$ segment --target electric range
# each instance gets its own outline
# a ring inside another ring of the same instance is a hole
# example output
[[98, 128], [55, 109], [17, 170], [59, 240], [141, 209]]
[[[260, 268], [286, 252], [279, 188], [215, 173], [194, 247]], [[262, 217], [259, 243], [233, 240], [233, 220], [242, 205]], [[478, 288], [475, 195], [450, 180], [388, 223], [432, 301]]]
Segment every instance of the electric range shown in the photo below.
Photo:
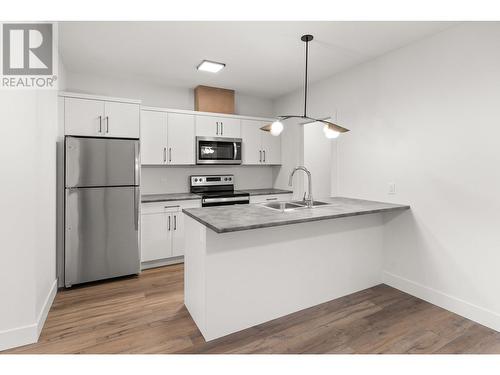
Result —
[[190, 189], [191, 193], [195, 193], [201, 195], [202, 199], [202, 207], [219, 206], [223, 205], [244, 204], [248, 204], [250, 199], [249, 193], [243, 192], [234, 192], [234, 175], [194, 175], [190, 177]]

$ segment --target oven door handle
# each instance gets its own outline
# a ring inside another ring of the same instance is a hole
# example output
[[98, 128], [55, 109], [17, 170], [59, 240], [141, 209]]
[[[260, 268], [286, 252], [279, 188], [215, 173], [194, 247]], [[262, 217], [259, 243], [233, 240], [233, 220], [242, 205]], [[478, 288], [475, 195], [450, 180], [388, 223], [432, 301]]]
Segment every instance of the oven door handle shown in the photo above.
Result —
[[249, 197], [228, 197], [224, 198], [203, 198], [202, 203], [211, 203], [230, 202], [247, 202], [249, 201]]

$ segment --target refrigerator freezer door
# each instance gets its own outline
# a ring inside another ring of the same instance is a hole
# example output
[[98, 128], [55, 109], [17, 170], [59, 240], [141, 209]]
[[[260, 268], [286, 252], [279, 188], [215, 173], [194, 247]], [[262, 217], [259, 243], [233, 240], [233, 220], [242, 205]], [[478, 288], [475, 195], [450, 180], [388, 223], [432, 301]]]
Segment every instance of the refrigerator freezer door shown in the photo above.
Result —
[[125, 186], [139, 185], [139, 141], [126, 139], [95, 138], [75, 137], [66, 137], [65, 147], [66, 159], [66, 176], [65, 187]]
[[138, 224], [139, 216], [139, 187], [108, 187], [106, 188], [82, 188], [66, 189], [66, 217], [65, 240], [65, 285], [70, 286], [74, 284], [132, 274], [138, 274], [140, 269], [139, 232]]

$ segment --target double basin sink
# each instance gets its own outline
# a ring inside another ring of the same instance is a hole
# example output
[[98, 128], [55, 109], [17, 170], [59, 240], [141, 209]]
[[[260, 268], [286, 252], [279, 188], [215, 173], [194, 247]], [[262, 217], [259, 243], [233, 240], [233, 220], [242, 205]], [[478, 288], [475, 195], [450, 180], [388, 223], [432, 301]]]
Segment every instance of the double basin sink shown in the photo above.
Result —
[[[284, 201], [282, 202], [274, 202], [266, 203], [262, 204], [264, 207], [278, 211], [283, 211], [283, 212], [296, 210], [299, 209], [309, 208], [306, 201]], [[312, 208], [330, 205], [331, 203], [324, 202], [320, 201], [313, 201]]]

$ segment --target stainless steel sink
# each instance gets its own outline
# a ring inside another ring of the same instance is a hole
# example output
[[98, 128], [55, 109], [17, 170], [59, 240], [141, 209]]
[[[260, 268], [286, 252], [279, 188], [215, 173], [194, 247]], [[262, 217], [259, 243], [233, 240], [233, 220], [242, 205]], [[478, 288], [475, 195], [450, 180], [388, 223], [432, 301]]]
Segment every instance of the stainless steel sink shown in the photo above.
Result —
[[280, 211], [289, 211], [295, 209], [301, 208], [305, 207], [301, 205], [294, 202], [269, 202], [271, 203], [266, 203], [262, 204], [264, 207]]
[[[330, 205], [331, 203], [320, 201], [313, 201], [313, 207], [317, 207], [321, 206]], [[307, 202], [303, 201], [293, 201], [290, 203], [296, 204], [307, 207]]]
[[[300, 209], [307, 209], [307, 202], [303, 201], [287, 201], [283, 202], [274, 202], [261, 204], [265, 207], [274, 210], [281, 211], [285, 211], [283, 212], [290, 211]], [[313, 205], [312, 208], [323, 206], [331, 204], [330, 203], [319, 201], [313, 201]]]

